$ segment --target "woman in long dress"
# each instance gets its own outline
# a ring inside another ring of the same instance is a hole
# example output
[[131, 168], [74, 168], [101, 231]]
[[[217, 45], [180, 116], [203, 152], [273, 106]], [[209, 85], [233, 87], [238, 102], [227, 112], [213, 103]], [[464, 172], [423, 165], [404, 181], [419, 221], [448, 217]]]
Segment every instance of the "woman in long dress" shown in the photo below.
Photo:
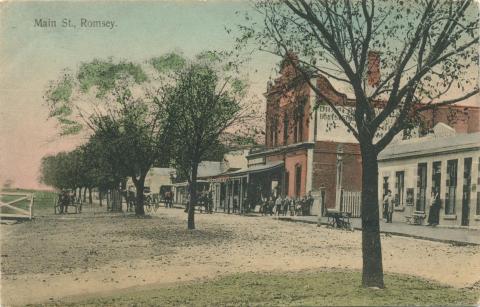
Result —
[[439, 201], [439, 193], [433, 190], [432, 195], [430, 201], [430, 205], [428, 219], [428, 226], [433, 226], [438, 225], [439, 221], [440, 202]]

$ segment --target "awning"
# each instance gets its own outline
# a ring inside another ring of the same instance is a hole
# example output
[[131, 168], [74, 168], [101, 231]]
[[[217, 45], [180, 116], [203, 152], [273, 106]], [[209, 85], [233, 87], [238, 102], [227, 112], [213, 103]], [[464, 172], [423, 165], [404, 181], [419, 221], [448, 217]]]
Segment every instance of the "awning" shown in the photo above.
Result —
[[[188, 181], [183, 181], [185, 182], [177, 183], [172, 184], [173, 187], [185, 187], [189, 185]], [[197, 179], [196, 183], [207, 183], [210, 181], [204, 180]]]
[[276, 161], [272, 162], [269, 162], [265, 164], [261, 165], [256, 165], [236, 171], [229, 173], [229, 177], [234, 177], [239, 176], [264, 172], [283, 167], [284, 163], [283, 161]]

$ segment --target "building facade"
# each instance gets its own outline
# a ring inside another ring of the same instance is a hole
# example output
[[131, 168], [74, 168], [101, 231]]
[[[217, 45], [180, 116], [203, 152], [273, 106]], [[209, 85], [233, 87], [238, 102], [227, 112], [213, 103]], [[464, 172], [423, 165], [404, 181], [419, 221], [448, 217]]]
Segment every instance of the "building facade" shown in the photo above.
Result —
[[[480, 192], [477, 187], [480, 182], [480, 133], [458, 133], [451, 128], [441, 123], [435, 126], [432, 133], [424, 137], [402, 141], [389, 145], [379, 156], [379, 199], [383, 199], [388, 190], [392, 191], [394, 202], [394, 208], [393, 221], [420, 224], [435, 224], [449, 226], [480, 226]], [[438, 205], [437, 212], [433, 210]]]
[[[279, 175], [273, 177], [269, 188], [273, 192], [295, 197], [300, 197], [311, 191], [316, 200], [311, 213], [318, 214], [328, 209], [332, 209], [351, 212], [353, 216], [359, 216], [360, 212], [362, 168], [360, 150], [358, 142], [329, 106], [323, 101], [328, 100], [334, 103], [347, 119], [354, 121], [352, 116], [355, 104], [354, 100], [348, 98], [345, 94], [338, 92], [323, 75], [309, 81], [317, 87], [318, 91], [313, 91], [308, 84], [297, 75], [293, 67], [285, 63], [281, 68], [279, 77], [268, 84], [265, 95], [267, 103], [266, 110], [266, 123], [265, 146], [262, 150], [252, 150], [248, 157], [248, 166], [269, 165], [282, 161], [283, 167]], [[479, 131], [479, 108], [454, 106], [452, 107], [443, 107], [423, 113], [420, 126], [413, 130], [413, 135], [423, 135], [429, 133], [438, 122], [450, 124], [457, 133], [470, 133]], [[391, 117], [380, 127], [376, 139], [380, 138], [396, 118]], [[401, 132], [394, 140], [395, 143], [404, 137]], [[383, 102], [377, 102], [377, 112], [381, 110]]]

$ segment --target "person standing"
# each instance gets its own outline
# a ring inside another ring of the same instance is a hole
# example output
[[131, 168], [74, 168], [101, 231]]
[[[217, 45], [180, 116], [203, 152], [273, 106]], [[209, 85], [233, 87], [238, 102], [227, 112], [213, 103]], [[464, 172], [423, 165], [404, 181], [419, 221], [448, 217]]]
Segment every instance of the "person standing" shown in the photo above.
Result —
[[288, 209], [290, 206], [290, 197], [288, 195], [283, 199], [282, 206], [282, 210], [283, 216], [286, 216], [288, 213]]
[[435, 189], [432, 193], [430, 201], [430, 205], [428, 217], [428, 226], [435, 226], [439, 224], [439, 220], [440, 206], [439, 194]]
[[282, 203], [284, 202], [283, 195], [278, 197], [277, 198], [275, 201], [275, 215], [278, 215], [279, 217], [282, 207]]
[[311, 195], [311, 191], [309, 191], [307, 196], [305, 204], [306, 207], [305, 212], [306, 210], [305, 215], [311, 215], [311, 211], [313, 206], [314, 200], [313, 196]]
[[388, 190], [387, 195], [385, 195], [383, 202], [384, 203], [384, 207], [386, 218], [386, 223], [392, 223], [393, 213], [393, 206], [394, 208], [392, 194], [391, 190]]

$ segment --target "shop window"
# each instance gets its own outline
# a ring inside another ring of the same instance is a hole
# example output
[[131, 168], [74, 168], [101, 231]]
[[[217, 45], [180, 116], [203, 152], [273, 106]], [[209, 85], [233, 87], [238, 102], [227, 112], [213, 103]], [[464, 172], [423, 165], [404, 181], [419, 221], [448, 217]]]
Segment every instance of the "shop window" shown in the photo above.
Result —
[[432, 165], [432, 193], [440, 195], [441, 191], [440, 189], [441, 185], [441, 162], [439, 161], [435, 161]]
[[455, 204], [456, 196], [457, 178], [458, 160], [456, 159], [447, 161], [447, 179], [446, 186], [447, 190], [445, 200], [445, 214], [450, 215], [455, 213], [455, 208], [456, 202]]
[[425, 163], [419, 163], [417, 169], [417, 193], [416, 210], [424, 212], [425, 211], [426, 199], [426, 195], [427, 173], [427, 164]]
[[404, 171], [398, 171], [400, 172], [396, 172], [395, 191], [395, 206], [398, 207], [403, 207], [404, 205]]
[[471, 181], [472, 158], [469, 157], [464, 159], [464, 171], [463, 175], [462, 204], [462, 213], [461, 226], [469, 226], [470, 207]]
[[390, 177], [386, 176], [384, 177], [383, 178], [383, 183], [382, 188], [383, 186], [383, 198], [386, 194], [387, 195], [389, 187], [389, 178]]

